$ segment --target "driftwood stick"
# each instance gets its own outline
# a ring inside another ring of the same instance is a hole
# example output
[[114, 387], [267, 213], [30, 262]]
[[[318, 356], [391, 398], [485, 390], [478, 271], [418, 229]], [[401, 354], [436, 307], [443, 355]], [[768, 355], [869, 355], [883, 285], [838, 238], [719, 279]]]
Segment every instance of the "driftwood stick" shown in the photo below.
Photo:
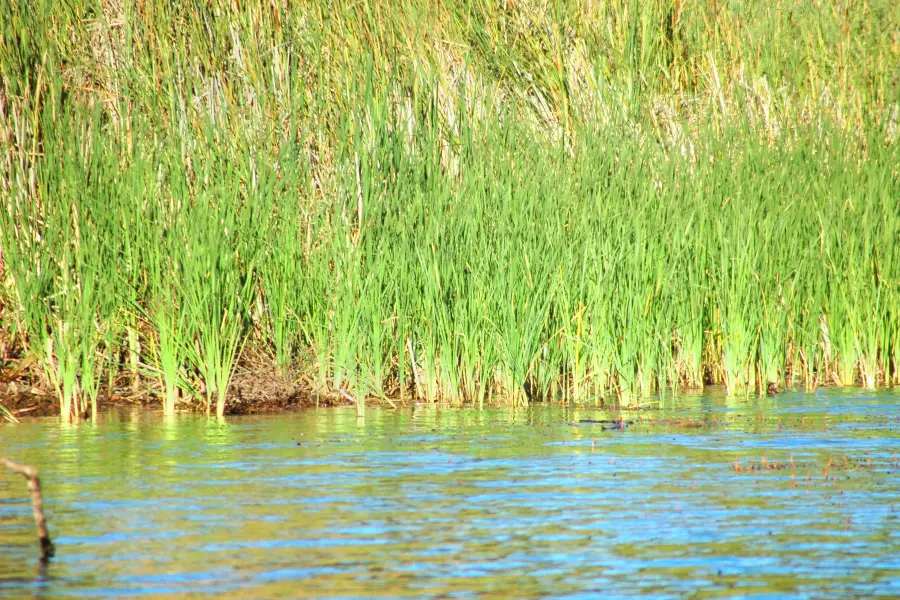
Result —
[[43, 510], [42, 493], [39, 478], [35, 467], [17, 463], [7, 458], [0, 458], [1, 462], [10, 470], [25, 477], [31, 495], [32, 507], [41, 549], [41, 559], [45, 561], [55, 555], [55, 549], [49, 535]]

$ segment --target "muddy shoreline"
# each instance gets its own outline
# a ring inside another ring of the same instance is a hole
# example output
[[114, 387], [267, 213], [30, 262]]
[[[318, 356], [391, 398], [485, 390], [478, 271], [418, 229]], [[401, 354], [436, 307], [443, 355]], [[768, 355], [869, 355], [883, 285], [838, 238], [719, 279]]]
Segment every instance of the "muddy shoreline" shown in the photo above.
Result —
[[[273, 373], [249, 373], [236, 376], [231, 386], [226, 404], [226, 415], [238, 415], [285, 412], [325, 406], [345, 406], [353, 404], [342, 396], [317, 394], [305, 384], [292, 382]], [[23, 379], [6, 382], [0, 381], [0, 403], [15, 419], [26, 418], [60, 416], [59, 401], [55, 393], [32, 381]], [[161, 393], [148, 386], [136, 392], [128, 386], [116, 387], [114, 394], [101, 394], [98, 400], [98, 413], [113, 408], [131, 408], [162, 409]], [[180, 404], [179, 411], [205, 413], [205, 405], [201, 401]]]

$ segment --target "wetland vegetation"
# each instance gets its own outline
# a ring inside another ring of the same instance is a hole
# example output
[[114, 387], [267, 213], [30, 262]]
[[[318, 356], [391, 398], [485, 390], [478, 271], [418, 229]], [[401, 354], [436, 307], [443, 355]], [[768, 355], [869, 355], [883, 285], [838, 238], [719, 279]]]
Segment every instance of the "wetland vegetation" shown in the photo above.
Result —
[[5, 0], [0, 7], [0, 227], [4, 369], [31, 359], [26, 375], [58, 397], [63, 419], [83, 414], [127, 387], [151, 391], [168, 414], [189, 403], [223, 415], [236, 369], [268, 369], [322, 397], [381, 402], [526, 403], [545, 399], [597, 403], [723, 384], [732, 395], [764, 393], [793, 385], [892, 385], [900, 381], [900, 87], [900, 12], [894, 0], [718, 2], [405, 0], [398, 2]]

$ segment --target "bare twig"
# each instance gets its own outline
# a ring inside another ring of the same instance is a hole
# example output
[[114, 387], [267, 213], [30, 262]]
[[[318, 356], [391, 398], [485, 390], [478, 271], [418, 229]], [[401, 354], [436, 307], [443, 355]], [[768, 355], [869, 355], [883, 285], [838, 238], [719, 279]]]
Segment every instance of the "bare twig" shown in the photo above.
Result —
[[18, 364], [7, 372], [0, 375], [0, 383], [7, 383], [15, 380], [30, 367], [37, 362], [37, 356], [33, 353], [29, 353], [26, 357], [18, 362]]
[[411, 363], [414, 378], [416, 398], [422, 398], [421, 386], [418, 372], [414, 350], [412, 342], [410, 338], [407, 338], [407, 345]]
[[17, 463], [7, 458], [0, 458], [1, 462], [10, 470], [25, 477], [31, 494], [32, 507], [41, 549], [41, 559], [45, 561], [54, 556], [55, 549], [48, 532], [44, 514], [40, 481], [35, 467]]

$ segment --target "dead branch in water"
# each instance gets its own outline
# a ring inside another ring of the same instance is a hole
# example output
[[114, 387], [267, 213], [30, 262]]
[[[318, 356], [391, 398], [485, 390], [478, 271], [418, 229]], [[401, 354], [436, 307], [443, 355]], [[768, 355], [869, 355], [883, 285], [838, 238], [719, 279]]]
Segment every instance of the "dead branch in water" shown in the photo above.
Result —
[[41, 558], [44, 562], [55, 555], [55, 549], [48, 532], [44, 514], [40, 481], [35, 467], [17, 463], [7, 458], [0, 458], [0, 460], [8, 469], [25, 477], [31, 494], [32, 507], [41, 549]]

